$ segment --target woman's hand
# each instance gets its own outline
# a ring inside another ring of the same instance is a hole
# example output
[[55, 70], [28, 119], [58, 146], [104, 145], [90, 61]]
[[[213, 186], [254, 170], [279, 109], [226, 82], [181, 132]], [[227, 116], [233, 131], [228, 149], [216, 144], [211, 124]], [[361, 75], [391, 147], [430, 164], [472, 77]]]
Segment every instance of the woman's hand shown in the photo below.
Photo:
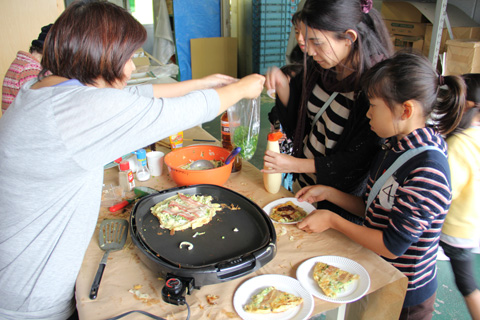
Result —
[[334, 213], [328, 210], [315, 210], [304, 218], [303, 220], [297, 223], [297, 227], [302, 230], [308, 233], [314, 233], [312, 232], [319, 233], [325, 231], [331, 228], [332, 216]]
[[215, 88], [223, 87], [224, 86], [235, 82], [239, 80], [235, 78], [227, 75], [221, 74], [213, 74], [204, 77], [199, 80], [201, 80], [204, 87], [204, 89]]
[[268, 173], [288, 173], [292, 172], [299, 173], [311, 173], [315, 172], [315, 167], [313, 159], [304, 159], [298, 158], [285, 154], [267, 150], [264, 157], [264, 169], [261, 170], [261, 172]]
[[261, 171], [265, 173], [283, 173], [296, 172], [292, 170], [295, 166], [296, 158], [292, 156], [276, 152], [270, 150], [266, 150], [264, 158], [264, 167]]
[[254, 99], [260, 96], [261, 92], [262, 92], [265, 81], [265, 77], [261, 75], [257, 74], [250, 74], [250, 75], [243, 77], [234, 85], [239, 87], [239, 89], [243, 94], [243, 99]]
[[225, 86], [216, 88], [215, 89], [219, 96], [220, 100], [220, 110], [219, 114], [221, 114], [231, 106], [235, 104], [239, 101], [243, 99], [254, 99], [258, 97], [262, 92], [265, 80], [264, 76], [257, 74], [252, 74], [247, 76], [246, 76], [235, 82]]
[[326, 200], [328, 200], [329, 195], [332, 188], [328, 186], [320, 185], [313, 185], [302, 188], [299, 192], [296, 193], [295, 197], [301, 202], [305, 201], [311, 203], [318, 202]]

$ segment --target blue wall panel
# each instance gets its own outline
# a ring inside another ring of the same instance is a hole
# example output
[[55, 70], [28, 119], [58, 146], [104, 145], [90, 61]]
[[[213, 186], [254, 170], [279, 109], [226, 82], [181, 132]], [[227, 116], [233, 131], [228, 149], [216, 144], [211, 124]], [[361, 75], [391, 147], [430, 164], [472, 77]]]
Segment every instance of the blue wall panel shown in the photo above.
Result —
[[175, 36], [177, 55], [177, 62], [180, 72], [180, 81], [192, 79], [191, 66], [191, 60], [190, 39], [216, 37], [221, 37], [221, 15], [220, 0], [175, 0], [173, 3]]

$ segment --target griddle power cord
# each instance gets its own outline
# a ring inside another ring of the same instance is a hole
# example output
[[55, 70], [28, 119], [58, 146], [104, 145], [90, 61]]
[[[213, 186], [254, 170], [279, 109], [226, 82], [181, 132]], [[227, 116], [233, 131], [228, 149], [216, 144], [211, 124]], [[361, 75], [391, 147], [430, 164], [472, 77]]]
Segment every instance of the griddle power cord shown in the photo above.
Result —
[[[124, 317], [130, 314], [137, 312], [156, 320], [167, 320], [163, 318], [156, 316], [145, 311], [139, 310], [131, 310], [133, 311], [126, 312], [120, 315], [107, 319], [105, 320], [116, 320]], [[188, 312], [186, 320], [189, 320], [190, 318], [190, 308], [187, 302], [185, 302]]]

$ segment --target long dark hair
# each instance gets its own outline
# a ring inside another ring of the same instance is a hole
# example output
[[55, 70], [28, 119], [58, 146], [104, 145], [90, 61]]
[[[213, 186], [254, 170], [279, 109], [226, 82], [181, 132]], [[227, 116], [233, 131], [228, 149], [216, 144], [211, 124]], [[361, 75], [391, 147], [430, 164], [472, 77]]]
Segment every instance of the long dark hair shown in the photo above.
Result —
[[377, 64], [365, 73], [362, 79], [363, 87], [369, 97], [382, 98], [391, 110], [396, 105], [409, 100], [416, 100], [422, 105], [425, 118], [432, 115], [436, 129], [442, 134], [446, 135], [454, 130], [460, 122], [466, 103], [466, 85], [461, 76], [439, 76], [428, 59], [422, 55], [410, 52], [398, 52], [392, 57]]
[[474, 107], [467, 107], [463, 113], [462, 117], [457, 127], [451, 132], [447, 136], [447, 138], [452, 135], [460, 133], [469, 128], [472, 124], [474, 118], [479, 114], [480, 102], [480, 74], [465, 74], [461, 76], [464, 80], [467, 88], [466, 96], [466, 100], [474, 103]]
[[95, 80], [101, 77], [108, 83], [112, 84], [117, 80], [124, 80], [123, 69], [126, 63], [137, 49], [141, 47], [146, 40], [147, 36], [145, 28], [127, 11], [116, 5], [106, 1], [80, 0], [72, 3], [59, 17], [49, 31], [44, 44], [44, 53], [41, 64], [44, 69], [42, 75], [48, 70], [55, 75], [78, 80], [85, 84], [95, 84]]
[[357, 39], [353, 43], [352, 49], [347, 59], [346, 64], [353, 73], [341, 81], [337, 80], [334, 68], [327, 70], [323, 69], [317, 64], [307, 59], [307, 53], [304, 54], [304, 73], [302, 95], [297, 122], [297, 128], [294, 138], [294, 154], [300, 156], [305, 132], [306, 113], [308, 97], [319, 76], [326, 90], [343, 92], [358, 91], [360, 87], [360, 81], [362, 74], [377, 62], [389, 57], [393, 52], [393, 46], [386, 27], [379, 12], [370, 6], [365, 11], [365, 0], [307, 0], [300, 14], [301, 21], [308, 27], [321, 31], [330, 31], [335, 33], [337, 39], [347, 39], [345, 32], [349, 29], [356, 31]]

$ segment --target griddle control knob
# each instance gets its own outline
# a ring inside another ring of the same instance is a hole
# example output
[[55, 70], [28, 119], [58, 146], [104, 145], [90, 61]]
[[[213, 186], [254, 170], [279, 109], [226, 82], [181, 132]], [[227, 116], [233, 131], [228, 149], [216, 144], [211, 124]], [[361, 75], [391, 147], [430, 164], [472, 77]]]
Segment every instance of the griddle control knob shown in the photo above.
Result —
[[171, 278], [167, 280], [166, 285], [166, 291], [172, 294], [177, 295], [182, 291], [183, 285], [181, 281], [177, 278]]
[[188, 293], [189, 295], [192, 289], [193, 291], [193, 278], [186, 278], [178, 277], [170, 275], [167, 275], [165, 285], [162, 290], [162, 297], [165, 302], [176, 305], [182, 305], [186, 304], [185, 294]]

